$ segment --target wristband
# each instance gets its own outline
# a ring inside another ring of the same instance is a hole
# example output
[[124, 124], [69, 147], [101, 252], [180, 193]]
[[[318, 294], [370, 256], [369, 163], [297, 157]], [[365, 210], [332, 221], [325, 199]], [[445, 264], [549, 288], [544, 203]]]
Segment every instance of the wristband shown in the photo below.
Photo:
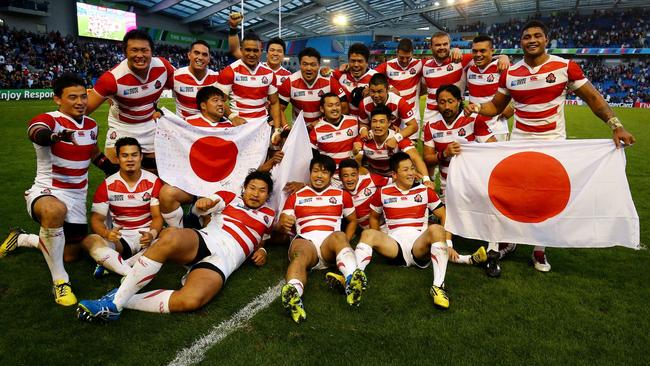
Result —
[[365, 126], [362, 126], [359, 131], [360, 134], [364, 129], [367, 131], [368, 131], [368, 128]]
[[618, 118], [619, 117], [613, 117], [609, 119], [608, 119], [606, 123], [612, 130], [615, 130], [620, 127], [624, 127]]
[[426, 175], [424, 177], [423, 175], [422, 181], [425, 182], [430, 182], [431, 180], [430, 176]]
[[448, 239], [447, 241], [446, 239], [446, 243], [449, 248], [453, 248], [453, 243], [451, 239]]
[[152, 239], [156, 239], [158, 235], [158, 233], [156, 229], [150, 229], [149, 232], [152, 236]]
[[228, 118], [231, 122], [234, 118], [239, 117], [237, 112], [233, 112], [229, 114]]
[[268, 253], [264, 247], [260, 247], [260, 248], [257, 249], [259, 250], [263, 250], [267, 255]]
[[213, 202], [218, 200], [219, 199], [219, 195], [215, 193], [216, 194], [213, 194], [207, 197], [208, 198], [213, 201]]
[[400, 133], [396, 133], [394, 136], [394, 137], [398, 143], [402, 141], [404, 138], [404, 136]]
[[239, 29], [237, 28], [229, 28], [229, 33], [227, 33], [231, 36], [233, 36], [238, 35], [239, 31]]
[[482, 106], [481, 104], [476, 104], [474, 105], [478, 106], [478, 110], [475, 110], [475, 113], [478, 114], [480, 113]]

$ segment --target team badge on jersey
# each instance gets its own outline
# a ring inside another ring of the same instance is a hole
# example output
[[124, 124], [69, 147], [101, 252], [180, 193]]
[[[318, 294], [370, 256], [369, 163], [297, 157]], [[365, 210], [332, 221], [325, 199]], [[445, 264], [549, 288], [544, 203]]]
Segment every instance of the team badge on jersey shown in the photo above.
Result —
[[142, 200], [145, 202], [149, 201], [151, 200], [151, 196], [149, 192], [147, 192], [142, 196]]
[[335, 204], [337, 203], [337, 199], [335, 197], [331, 197], [329, 200], [329, 201], [331, 204]]
[[156, 89], [160, 89], [162, 86], [162, 85], [160, 81], [161, 80], [157, 80], [154, 86]]
[[265, 75], [262, 79], [263, 84], [268, 84], [269, 82], [268, 78], [267, 78]]
[[415, 75], [416, 74], [416, 70], [413, 68], [412, 67], [409, 71], [409, 72], [411, 75]]
[[372, 192], [369, 188], [365, 188], [363, 192], [363, 193], [365, 196], [369, 196], [373, 193]]
[[347, 137], [348, 136], [352, 136], [353, 135], [353, 131], [350, 129], [349, 128], [346, 132]]
[[280, 82], [283, 83], [286, 79], [288, 77], [284, 77], [284, 76], [280, 78]]
[[487, 78], [486, 80], [489, 82], [493, 82], [495, 78], [494, 79], [494, 75], [490, 74]]
[[264, 215], [263, 218], [264, 221], [267, 225], [269, 222], [269, 217], [266, 215]]
[[449, 64], [447, 67], [447, 71], [452, 71], [453, 69], [453, 65]]
[[112, 131], [112, 132], [109, 137], [111, 140], [115, 140], [117, 138], [117, 134], [116, 131]]
[[462, 137], [466, 135], [466, 132], [464, 128], [460, 128], [458, 132], [458, 135]]
[[415, 202], [422, 202], [422, 196], [419, 194], [417, 194], [414, 198]]
[[319, 90], [318, 95], [320, 97], [322, 97], [324, 94], [323, 90]]
[[91, 130], [90, 135], [90, 136], [92, 140], [96, 140], [97, 138], [96, 134], [94, 130]]
[[556, 80], [556, 78], [554, 74], [553, 73], [549, 73], [546, 78], [546, 82], [549, 83], [554, 83]]

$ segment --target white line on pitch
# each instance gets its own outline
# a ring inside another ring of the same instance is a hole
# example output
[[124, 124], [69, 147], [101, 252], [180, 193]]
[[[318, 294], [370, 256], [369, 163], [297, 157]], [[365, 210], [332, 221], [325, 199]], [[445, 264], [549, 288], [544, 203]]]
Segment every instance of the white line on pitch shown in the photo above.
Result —
[[171, 366], [188, 366], [198, 363], [204, 359], [206, 352], [233, 332], [241, 327], [257, 313], [270, 305], [279, 295], [281, 288], [284, 283], [284, 279], [277, 284], [269, 289], [265, 292], [259, 295], [248, 304], [229, 319], [213, 327], [210, 332], [197, 340], [190, 346], [179, 351], [176, 356], [169, 364]]

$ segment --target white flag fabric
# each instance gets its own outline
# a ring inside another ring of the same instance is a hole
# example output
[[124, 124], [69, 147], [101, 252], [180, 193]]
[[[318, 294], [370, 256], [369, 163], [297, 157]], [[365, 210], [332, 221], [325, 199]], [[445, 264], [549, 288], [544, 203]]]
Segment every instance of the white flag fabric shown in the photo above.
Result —
[[199, 127], [191, 125], [163, 107], [164, 116], [157, 121], [155, 140], [156, 161], [159, 175], [163, 181], [196, 196], [207, 196], [219, 190], [226, 190], [239, 194], [246, 176], [250, 170], [258, 168], [265, 161], [271, 130], [264, 121], [252, 121], [233, 128], [221, 128]]
[[[280, 212], [288, 196], [283, 190], [284, 186], [290, 181], [309, 182], [309, 166], [312, 156], [312, 152], [307, 128], [301, 111], [293, 124], [290, 132], [283, 147], [284, 156], [282, 161], [272, 169], [271, 173], [274, 180], [274, 191], [271, 200], [271, 206], [276, 212]], [[278, 214], [275, 219], [278, 220], [280, 215]]]
[[607, 247], [618, 245], [638, 249], [640, 240], [639, 219], [630, 193], [625, 171], [625, 155], [623, 149], [616, 149], [612, 140], [565, 140], [561, 141], [513, 141], [500, 143], [468, 144], [462, 146], [462, 152], [451, 160], [446, 190], [447, 218], [445, 228], [452, 233], [465, 237], [493, 242], [505, 242], [540, 245], [554, 247], [579, 247], [584, 248]]

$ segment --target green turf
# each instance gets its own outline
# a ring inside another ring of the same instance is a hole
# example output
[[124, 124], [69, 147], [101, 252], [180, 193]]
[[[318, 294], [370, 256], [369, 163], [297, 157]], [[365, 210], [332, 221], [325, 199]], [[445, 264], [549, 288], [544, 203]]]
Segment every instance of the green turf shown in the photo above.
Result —
[[[309, 321], [298, 326], [292, 323], [277, 300], [241, 329], [207, 352], [205, 364], [431, 364], [438, 363], [471, 364], [650, 364], [647, 348], [650, 329], [648, 251], [619, 248], [595, 250], [547, 250], [554, 271], [542, 275], [527, 265], [530, 248], [520, 247], [504, 265], [501, 279], [489, 279], [477, 268], [450, 264], [446, 281], [452, 305], [448, 312], [434, 309], [427, 291], [431, 283], [431, 269], [396, 268], [377, 258], [367, 270], [370, 286], [359, 309], [348, 308], [343, 297], [330, 292], [323, 283], [324, 271], [311, 274], [304, 299]], [[157, 364], [168, 362], [180, 351], [283, 277], [287, 265], [286, 248], [269, 248], [268, 265], [259, 269], [247, 263], [231, 277], [222, 293], [202, 310], [188, 314], [158, 315], [125, 310], [119, 323], [101, 326], [77, 322], [73, 308], [61, 308], [52, 301], [48, 271], [40, 252], [20, 249], [0, 261], [0, 365], [29, 364], [90, 364], [94, 365]], [[21, 226], [33, 232], [38, 228], [26, 214], [22, 192], [32, 184], [35, 168], [34, 149], [26, 137], [25, 122], [35, 115], [54, 108], [50, 101], [0, 102], [1, 158], [0, 233], [12, 226]], [[650, 236], [647, 224], [650, 211], [650, 169], [643, 158], [650, 155], [647, 111], [618, 108], [616, 112], [640, 143], [627, 150], [629, 183], [641, 220], [641, 242], [648, 245]], [[100, 280], [92, 279], [93, 262], [88, 258], [67, 266], [78, 298], [97, 298], [120, 283], [116, 275]], [[567, 106], [568, 136], [584, 138], [610, 137], [607, 128], [593, 117], [587, 108]], [[169, 264], [148, 288], [178, 288], [183, 269]], [[93, 167], [89, 186], [95, 188], [104, 176]], [[103, 106], [93, 117], [105, 122], [107, 109]], [[462, 249], [471, 250], [470, 246], [456, 243]], [[105, 123], [101, 123], [100, 132], [106, 132]]]

